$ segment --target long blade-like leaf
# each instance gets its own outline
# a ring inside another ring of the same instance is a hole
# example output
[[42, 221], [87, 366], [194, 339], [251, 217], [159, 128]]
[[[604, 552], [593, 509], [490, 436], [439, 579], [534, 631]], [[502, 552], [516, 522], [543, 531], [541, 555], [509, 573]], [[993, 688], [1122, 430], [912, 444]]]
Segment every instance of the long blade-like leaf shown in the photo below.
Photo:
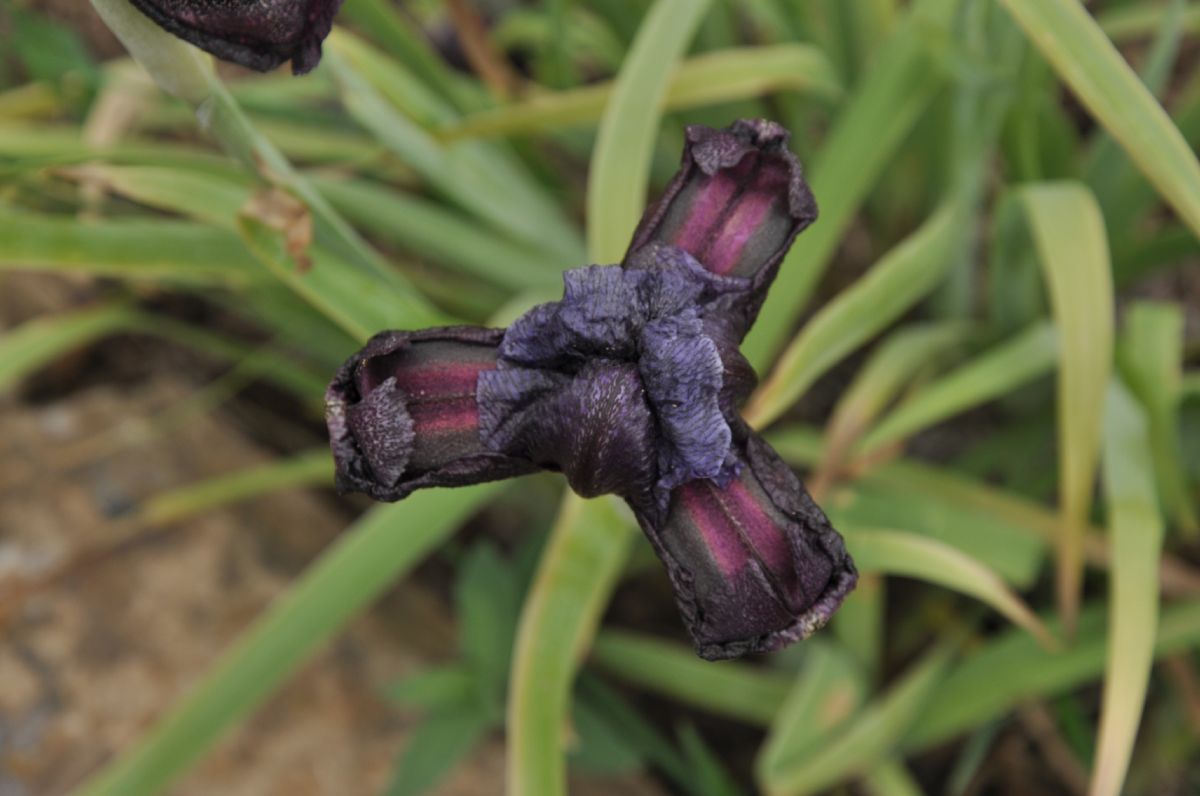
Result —
[[1200, 165], [1187, 143], [1167, 114], [1078, 0], [1001, 0], [1035, 45], [1101, 124], [1125, 149], [1142, 171], [1196, 235], [1200, 236]]
[[1155, 492], [1149, 422], [1133, 397], [1118, 380], [1110, 386], [1104, 425], [1104, 489], [1114, 550], [1114, 563], [1110, 577], [1111, 582], [1108, 657], [1095, 767], [1092, 773], [1091, 796], [1117, 796], [1121, 793], [1145, 701], [1153, 654], [1154, 639], [1159, 618], [1157, 564], [1164, 532]]

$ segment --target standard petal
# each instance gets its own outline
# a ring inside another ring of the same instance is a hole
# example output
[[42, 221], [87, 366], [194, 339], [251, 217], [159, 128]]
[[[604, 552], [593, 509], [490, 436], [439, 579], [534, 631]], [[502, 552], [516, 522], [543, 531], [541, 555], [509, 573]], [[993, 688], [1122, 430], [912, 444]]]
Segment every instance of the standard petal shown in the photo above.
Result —
[[337, 483], [341, 491], [362, 491], [380, 500], [397, 500], [421, 487], [461, 485], [511, 476], [537, 469], [530, 464], [495, 452], [482, 443], [479, 430], [480, 414], [475, 392], [480, 374], [495, 369], [501, 330], [456, 327], [415, 332], [386, 332], [376, 336], [338, 371], [326, 394], [326, 418], [337, 469]]
[[332, 21], [343, 0], [167, 0], [132, 0], [133, 5], [167, 31], [220, 58], [263, 72], [268, 71], [291, 59], [294, 74], [304, 74], [316, 66], [321, 56], [321, 43], [330, 32]]
[[815, 220], [818, 210], [799, 163], [786, 146], [788, 134], [780, 125], [764, 120], [740, 120], [722, 131], [696, 125], [688, 128], [681, 169], [657, 204], [644, 215], [626, 257], [627, 264], [635, 260], [640, 249], [654, 243], [665, 244], [687, 251], [710, 272], [721, 277], [739, 277], [749, 280], [749, 292], [741, 299], [742, 333], [749, 328], [781, 261], [796, 235]]
[[656, 487], [664, 507], [672, 490], [683, 483], [700, 478], [712, 478], [725, 485], [734, 474], [735, 460], [730, 454], [732, 434], [721, 407], [724, 366], [716, 343], [703, 334], [703, 325], [693, 310], [675, 317], [660, 319], [646, 326], [642, 334], [639, 370], [663, 438], [659, 448], [659, 474]]
[[667, 516], [661, 523], [645, 512], [638, 512], [641, 524], [667, 566], [680, 608], [699, 655], [709, 660], [777, 649], [807, 636], [826, 623], [856, 582], [857, 573], [841, 539], [793, 473], [761, 439], [750, 433], [743, 452], [743, 468], [725, 489], [704, 478], [675, 489]]

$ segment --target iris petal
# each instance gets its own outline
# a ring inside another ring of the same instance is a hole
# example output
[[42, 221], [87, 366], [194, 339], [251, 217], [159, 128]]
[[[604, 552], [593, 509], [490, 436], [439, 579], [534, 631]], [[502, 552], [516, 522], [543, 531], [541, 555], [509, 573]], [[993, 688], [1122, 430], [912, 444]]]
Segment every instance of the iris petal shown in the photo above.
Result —
[[723, 131], [695, 125], [689, 128], [681, 168], [658, 203], [645, 213], [626, 256], [627, 265], [633, 263], [642, 249], [653, 244], [667, 244], [687, 252], [715, 276], [748, 280], [748, 288], [729, 309], [738, 322], [738, 339], [744, 336], [760, 309], [766, 291], [795, 236], [817, 218], [817, 208], [797, 158], [785, 147], [789, 135], [780, 125], [764, 120], [741, 120]]
[[723, 488], [709, 479], [694, 480], [674, 490], [666, 519], [660, 523], [641, 511], [638, 518], [667, 567], [677, 599], [698, 653], [709, 660], [773, 650], [805, 637], [826, 623], [856, 582], [857, 574], [840, 538], [792, 472], [759, 437], [750, 434], [741, 453], [743, 467], [738, 476]]
[[342, 366], [326, 393], [326, 414], [336, 466], [339, 490], [361, 490], [380, 500], [397, 500], [421, 487], [461, 485], [507, 477], [536, 469], [531, 464], [499, 454], [484, 445], [479, 435], [480, 413], [475, 393], [480, 374], [495, 369], [501, 331], [459, 327], [412, 332], [387, 332], [377, 336]]

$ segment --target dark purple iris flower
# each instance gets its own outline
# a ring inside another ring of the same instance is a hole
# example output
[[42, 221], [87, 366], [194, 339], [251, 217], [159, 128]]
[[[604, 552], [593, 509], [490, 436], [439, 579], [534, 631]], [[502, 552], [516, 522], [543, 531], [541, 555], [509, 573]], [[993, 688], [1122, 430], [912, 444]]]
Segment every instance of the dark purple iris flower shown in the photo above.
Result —
[[321, 43], [330, 32], [333, 19], [343, 0], [131, 0], [134, 6], [167, 31], [220, 58], [264, 73], [290, 60], [294, 74], [304, 74], [316, 66], [321, 56]]
[[701, 657], [716, 659], [776, 649], [812, 633], [827, 621], [856, 582], [856, 572], [842, 541], [790, 468], [742, 420], [737, 409], [755, 384], [754, 372], [738, 350], [794, 237], [816, 219], [816, 205], [782, 127], [768, 121], [739, 121], [725, 131], [690, 126], [681, 169], [658, 204], [645, 215], [622, 264], [567, 270], [563, 300], [535, 307], [505, 330], [457, 327], [379, 334], [340, 368], [327, 392], [327, 418], [339, 487], [393, 502], [422, 487], [463, 485], [546, 469], [562, 472], [580, 495], [618, 494], [628, 502], [668, 571], [683, 616]]

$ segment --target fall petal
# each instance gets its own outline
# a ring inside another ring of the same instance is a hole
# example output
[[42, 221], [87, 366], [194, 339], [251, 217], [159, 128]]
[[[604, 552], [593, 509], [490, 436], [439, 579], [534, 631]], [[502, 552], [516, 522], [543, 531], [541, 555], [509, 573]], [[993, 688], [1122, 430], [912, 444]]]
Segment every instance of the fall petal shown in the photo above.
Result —
[[480, 441], [476, 387], [480, 374], [495, 369], [501, 331], [460, 327], [412, 332], [386, 332], [376, 336], [338, 371], [326, 394], [326, 417], [336, 464], [339, 489], [363, 491], [380, 500], [398, 500], [419, 487], [469, 484], [532, 471], [534, 466], [496, 453]]
[[684, 484], [673, 492], [667, 517], [659, 524], [642, 511], [638, 517], [668, 569], [684, 618], [700, 656], [710, 659], [735, 657], [750, 652], [770, 651], [807, 636], [826, 623], [856, 582], [856, 572], [840, 537], [791, 471], [761, 439], [751, 433], [743, 450], [741, 472], [725, 488], [705, 478]]
[[294, 74], [303, 74], [315, 67], [321, 57], [321, 43], [330, 32], [333, 18], [343, 0], [132, 0], [134, 6], [167, 31], [220, 58], [260, 71], [268, 71], [291, 59]]

